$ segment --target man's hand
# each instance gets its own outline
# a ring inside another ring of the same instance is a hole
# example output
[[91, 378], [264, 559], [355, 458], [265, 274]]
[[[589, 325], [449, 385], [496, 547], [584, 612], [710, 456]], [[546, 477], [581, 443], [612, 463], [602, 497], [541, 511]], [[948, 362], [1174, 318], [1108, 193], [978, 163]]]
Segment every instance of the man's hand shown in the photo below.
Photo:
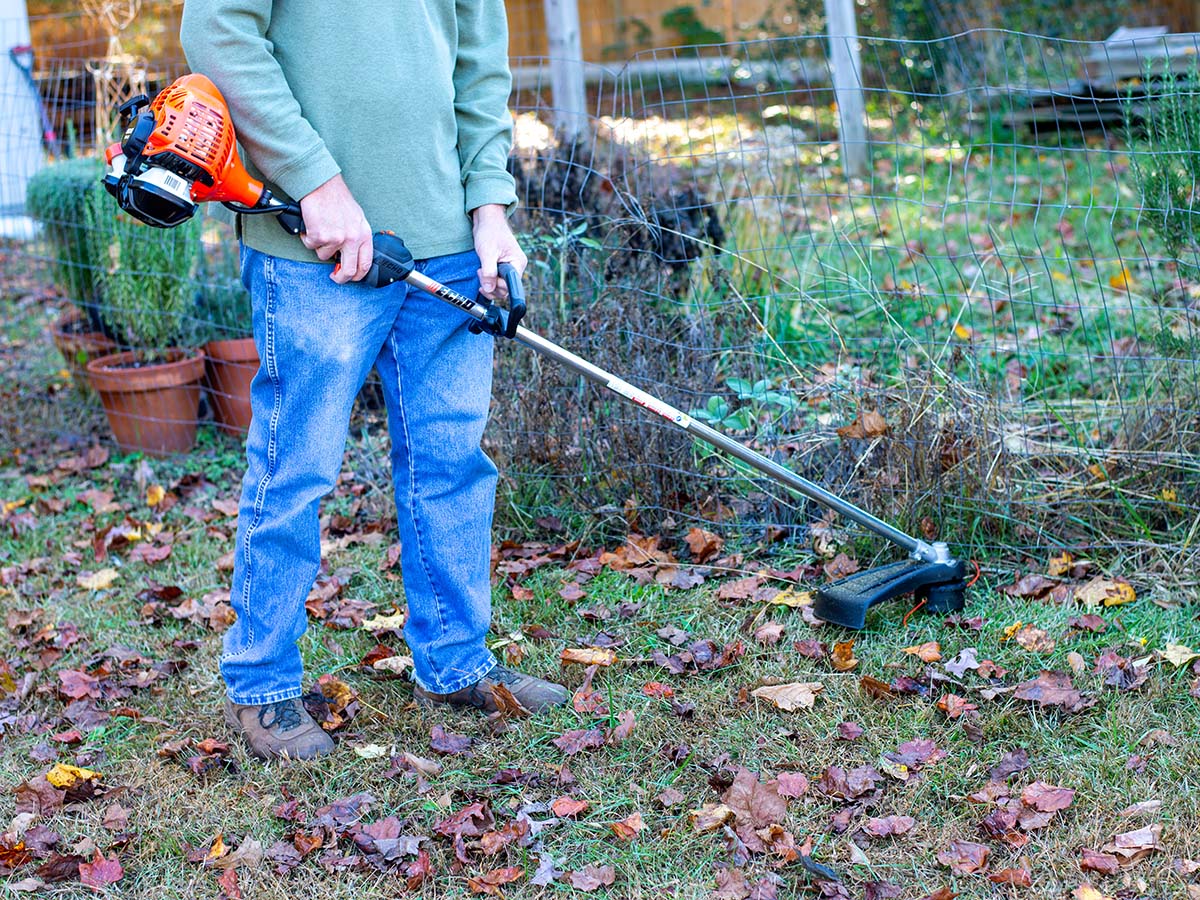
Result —
[[488, 300], [506, 299], [508, 295], [507, 286], [502, 278], [497, 277], [498, 264], [504, 262], [512, 264], [519, 274], [523, 274], [528, 262], [525, 254], [521, 249], [508, 223], [505, 206], [500, 204], [486, 204], [472, 211], [474, 246], [482, 264], [477, 274], [480, 280], [480, 291]]
[[330, 277], [335, 283], [343, 284], [363, 278], [370, 269], [373, 253], [371, 229], [361, 208], [339, 174], [302, 198], [300, 202], [306, 230], [301, 236], [302, 243], [322, 260], [329, 260], [340, 254], [338, 265]]

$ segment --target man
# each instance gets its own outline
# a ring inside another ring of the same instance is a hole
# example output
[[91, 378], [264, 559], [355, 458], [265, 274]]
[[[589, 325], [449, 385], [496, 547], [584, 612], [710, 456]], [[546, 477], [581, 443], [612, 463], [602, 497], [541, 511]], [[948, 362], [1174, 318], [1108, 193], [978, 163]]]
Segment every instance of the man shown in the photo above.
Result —
[[252, 295], [255, 337], [262, 363], [252, 386], [252, 417], [239, 513], [232, 597], [238, 620], [227, 634], [220, 668], [227, 687], [226, 718], [258, 757], [306, 758], [331, 751], [332, 743], [300, 703], [302, 668], [297, 642], [306, 628], [304, 602], [320, 563], [318, 503], [336, 484], [353, 400], [373, 365], [381, 375], [388, 413], [408, 620], [404, 632], [413, 660], [417, 701], [495, 709], [492, 687], [502, 683], [533, 712], [566, 701], [563, 687], [499, 667], [484, 643], [490, 620], [489, 547], [497, 470], [479, 447], [490, 399], [493, 340], [469, 333], [466, 314], [403, 283], [376, 291], [356, 283], [370, 268], [372, 230], [393, 230], [404, 239], [422, 272], [466, 295], [503, 296], [497, 263], [527, 264], [506, 220], [517, 198], [505, 165], [511, 142], [506, 18], [502, 0], [401, 0], [333, 5], [302, 0], [186, 0], [180, 37], [191, 68], [210, 77], [225, 97], [249, 165], [279, 194], [299, 199], [307, 229], [301, 239], [290, 236], [270, 217], [241, 217], [242, 277]]

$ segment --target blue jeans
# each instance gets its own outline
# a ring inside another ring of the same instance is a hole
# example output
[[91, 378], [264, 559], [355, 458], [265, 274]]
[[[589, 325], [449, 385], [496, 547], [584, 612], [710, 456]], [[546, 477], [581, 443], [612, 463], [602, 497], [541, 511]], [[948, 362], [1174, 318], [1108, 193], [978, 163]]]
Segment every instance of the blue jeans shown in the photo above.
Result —
[[[254, 335], [262, 363], [250, 389], [253, 417], [247, 440], [248, 467], [242, 483], [231, 600], [238, 619], [226, 634], [221, 669], [230, 699], [239, 704], [263, 704], [300, 696], [303, 670], [297, 643], [307, 626], [305, 602], [320, 565], [319, 502], [334, 486], [342, 464], [352, 403], [373, 365], [382, 379], [391, 438], [391, 464], [402, 551], [401, 561], [408, 616], [404, 632], [419, 685], [436, 693], [449, 693], [476, 682], [496, 664], [484, 641], [490, 624], [490, 534], [497, 470], [479, 446], [490, 403], [493, 339], [468, 332], [469, 316], [454, 307], [402, 282], [382, 289], [332, 283], [328, 265], [291, 261], [242, 247], [242, 279], [252, 295]], [[478, 257], [470, 251], [417, 262], [418, 270], [468, 296], [476, 296]]]

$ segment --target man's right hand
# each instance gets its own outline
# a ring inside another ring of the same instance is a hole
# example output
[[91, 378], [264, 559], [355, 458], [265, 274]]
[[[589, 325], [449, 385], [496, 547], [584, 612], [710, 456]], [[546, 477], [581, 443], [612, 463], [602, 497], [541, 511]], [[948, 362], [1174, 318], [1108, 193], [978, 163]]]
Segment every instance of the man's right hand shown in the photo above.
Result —
[[300, 203], [306, 230], [301, 236], [302, 243], [322, 260], [338, 259], [339, 264], [330, 276], [333, 281], [342, 284], [362, 279], [370, 269], [373, 253], [371, 229], [361, 208], [339, 174], [302, 198]]

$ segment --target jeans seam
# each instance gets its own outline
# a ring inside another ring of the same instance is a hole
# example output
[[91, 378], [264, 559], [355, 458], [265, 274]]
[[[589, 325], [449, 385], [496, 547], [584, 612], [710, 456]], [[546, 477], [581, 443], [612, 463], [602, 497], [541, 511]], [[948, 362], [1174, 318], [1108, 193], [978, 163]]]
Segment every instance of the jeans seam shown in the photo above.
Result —
[[301, 688], [287, 688], [264, 694], [247, 695], [241, 699], [231, 694], [227, 694], [228, 699], [235, 704], [243, 706], [260, 706], [278, 702], [282, 700], [299, 699], [302, 695]]
[[[282, 403], [282, 395], [275, 352], [274, 313], [277, 293], [274, 281], [274, 265], [271, 256], [264, 254], [263, 276], [266, 289], [266, 303], [264, 309], [264, 341], [265, 357], [263, 363], [273, 388], [273, 399], [272, 412], [268, 422], [267, 468], [256, 489], [253, 507], [254, 514], [246, 529], [242, 550], [245, 575], [243, 579], [242, 608], [246, 613], [248, 638], [245, 646], [235, 654], [227, 656], [222, 660], [234, 660], [249, 652], [255, 645], [253, 618], [250, 614], [252, 567], [251, 540], [265, 510], [265, 493], [274, 474], [277, 458], [277, 432]], [[265, 699], [262, 703], [273, 702]]]
[[426, 691], [436, 694], [448, 694], [457, 692], [478, 682], [500, 664], [489, 652], [489, 659], [474, 671], [462, 677], [459, 682], [453, 682], [449, 685], [438, 687], [433, 687], [423, 684], [417, 678], [417, 683]]
[[442, 600], [433, 577], [425, 551], [425, 539], [422, 532], [420, 518], [417, 512], [416, 499], [417, 488], [415, 464], [415, 459], [404, 404], [404, 397], [400, 372], [399, 356], [394, 330], [389, 333], [388, 339], [396, 364], [396, 386], [401, 428], [407, 450], [407, 462], [409, 478], [409, 508], [414, 531], [417, 536], [417, 552], [420, 559], [424, 576], [429, 584], [434, 603], [441, 635], [446, 634], [446, 625], [442, 609]]

